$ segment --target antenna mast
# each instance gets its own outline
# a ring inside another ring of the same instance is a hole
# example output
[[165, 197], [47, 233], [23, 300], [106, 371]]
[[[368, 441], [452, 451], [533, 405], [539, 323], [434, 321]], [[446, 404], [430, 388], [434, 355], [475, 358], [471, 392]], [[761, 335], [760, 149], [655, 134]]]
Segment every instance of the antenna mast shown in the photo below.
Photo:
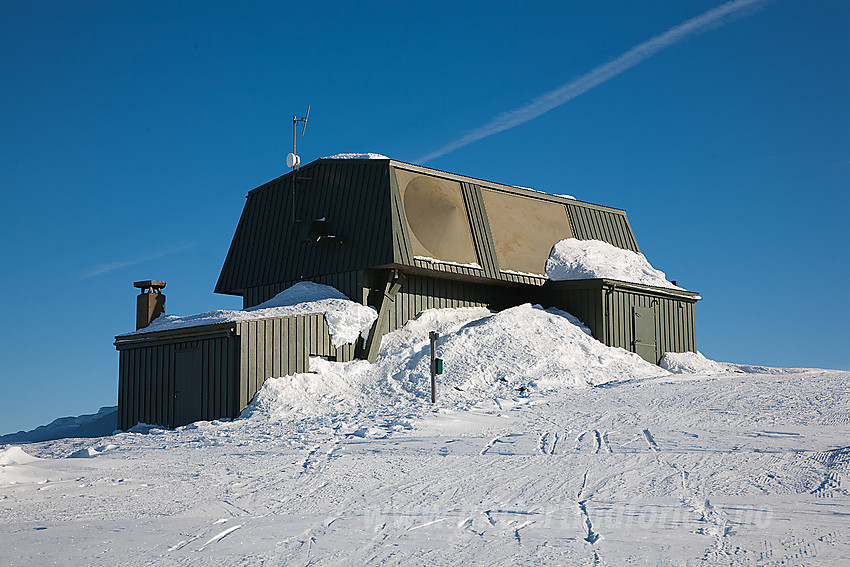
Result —
[[288, 167], [292, 168], [293, 172], [292, 179], [292, 199], [291, 206], [293, 223], [301, 222], [297, 218], [295, 213], [296, 197], [296, 183], [297, 173], [293, 173], [300, 167], [300, 157], [296, 154], [297, 127], [299, 123], [303, 123], [302, 132], [302, 137], [305, 133], [310, 110], [310, 105], [308, 104], [307, 112], [304, 117], [299, 118], [294, 115], [292, 119], [293, 125], [293, 148], [292, 153], [288, 154], [286, 158], [286, 163]]

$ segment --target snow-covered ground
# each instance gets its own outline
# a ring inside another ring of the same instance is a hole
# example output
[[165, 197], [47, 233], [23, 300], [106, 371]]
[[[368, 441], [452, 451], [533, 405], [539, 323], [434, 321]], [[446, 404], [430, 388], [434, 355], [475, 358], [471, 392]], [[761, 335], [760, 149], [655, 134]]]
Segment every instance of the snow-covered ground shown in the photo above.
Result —
[[[844, 371], [764, 368], [713, 362], [695, 354], [666, 357], [665, 368], [650, 365], [635, 355], [599, 344], [571, 315], [525, 305], [493, 315], [480, 309], [430, 311], [384, 339], [377, 364], [313, 362], [314, 373], [270, 380], [239, 419], [231, 422], [200, 422], [173, 431], [147, 426], [99, 438], [63, 437], [57, 426], [93, 432], [110, 415], [109, 410], [42, 428], [39, 443], [25, 433], [0, 438], [0, 565], [381, 565], [536, 564], [567, 565], [835, 565], [850, 562], [850, 373]], [[435, 406], [428, 402], [428, 333], [440, 331], [439, 354], [446, 361]]]

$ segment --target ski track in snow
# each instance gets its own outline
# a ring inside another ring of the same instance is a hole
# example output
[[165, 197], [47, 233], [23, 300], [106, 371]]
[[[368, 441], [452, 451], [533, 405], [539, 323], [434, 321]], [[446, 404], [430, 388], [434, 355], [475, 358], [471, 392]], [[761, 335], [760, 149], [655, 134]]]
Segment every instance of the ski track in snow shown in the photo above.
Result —
[[548, 455], [554, 455], [561, 435], [557, 432], [547, 431], [539, 435], [538, 449], [541, 454]]
[[204, 551], [210, 544], [215, 543], [221, 541], [225, 537], [236, 530], [240, 529], [243, 525], [237, 525], [224, 530], [210, 538], [205, 544], [198, 549], [198, 551]]
[[578, 491], [576, 498], [578, 507], [580, 511], [586, 530], [586, 535], [583, 539], [590, 544], [594, 544], [599, 540], [601, 536], [593, 530], [593, 526], [587, 510], [587, 500], [589, 499], [590, 495], [583, 497], [587, 484], [587, 480], [588, 472], [586, 471], [583, 477], [581, 486]]

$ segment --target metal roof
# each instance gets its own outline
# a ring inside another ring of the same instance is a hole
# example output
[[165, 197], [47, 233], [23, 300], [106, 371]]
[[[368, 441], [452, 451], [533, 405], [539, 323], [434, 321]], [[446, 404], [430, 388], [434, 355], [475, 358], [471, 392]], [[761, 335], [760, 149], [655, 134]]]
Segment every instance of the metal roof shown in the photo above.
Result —
[[[638, 253], [639, 247], [623, 210], [387, 159], [333, 159], [321, 158], [250, 191], [215, 289], [218, 293], [242, 295], [248, 288], [379, 266], [425, 270], [437, 276], [493, 280], [502, 282], [542, 284], [541, 269], [534, 271], [511, 265], [527, 249], [545, 261], [554, 243], [562, 238], [597, 239]], [[521, 229], [510, 235], [505, 232], [506, 222], [492, 206], [495, 198], [511, 200], [510, 214], [516, 214]], [[547, 234], [534, 234], [543, 230], [537, 216], [545, 213]], [[432, 243], [445, 258], [431, 254], [425, 241]], [[467, 259], [474, 258], [474, 262], [452, 261], [452, 257]]]

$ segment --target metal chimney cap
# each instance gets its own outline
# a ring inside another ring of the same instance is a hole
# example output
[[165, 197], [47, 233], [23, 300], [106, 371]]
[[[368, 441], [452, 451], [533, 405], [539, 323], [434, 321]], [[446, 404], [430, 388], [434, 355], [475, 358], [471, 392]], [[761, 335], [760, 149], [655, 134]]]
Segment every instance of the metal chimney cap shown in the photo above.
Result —
[[167, 285], [165, 281], [148, 280], [140, 281], [134, 282], [134, 287], [144, 290], [149, 288], [155, 291], [163, 288]]

